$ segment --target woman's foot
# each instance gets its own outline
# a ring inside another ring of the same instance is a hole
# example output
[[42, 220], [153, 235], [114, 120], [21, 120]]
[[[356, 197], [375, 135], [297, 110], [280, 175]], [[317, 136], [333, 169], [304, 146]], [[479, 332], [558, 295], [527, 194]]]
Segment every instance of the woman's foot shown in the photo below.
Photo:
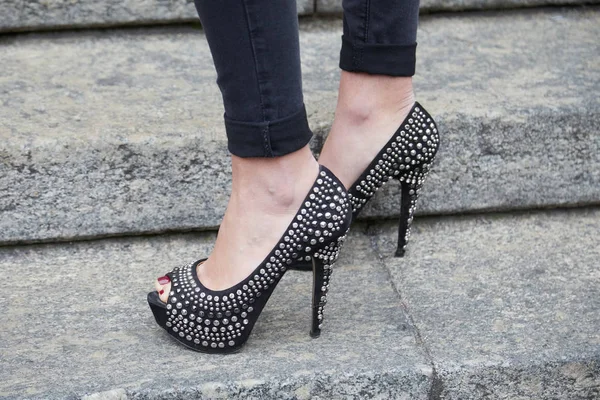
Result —
[[[199, 279], [206, 288], [213, 290], [221, 290], [226, 289], [243, 280], [262, 262], [282, 236], [297, 212], [319, 173], [319, 166], [307, 145], [300, 150], [282, 157], [272, 158], [243, 158], [232, 156], [232, 192], [212, 253], [205, 262], [198, 265], [197, 271]], [[154, 283], [160, 298], [164, 303], [168, 298], [171, 284], [168, 277], [161, 277]]]
[[319, 163], [327, 167], [339, 178], [346, 188], [350, 187], [394, 134], [409, 112], [415, 101], [412, 84], [412, 77], [394, 77], [342, 71], [339, 90], [338, 102], [332, 127], [319, 159]]

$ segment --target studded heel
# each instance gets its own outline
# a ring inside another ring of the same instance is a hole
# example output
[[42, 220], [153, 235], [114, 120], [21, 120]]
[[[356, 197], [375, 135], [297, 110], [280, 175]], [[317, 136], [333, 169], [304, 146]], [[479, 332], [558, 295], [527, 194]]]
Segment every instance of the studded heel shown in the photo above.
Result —
[[302, 263], [312, 263], [314, 276], [311, 335], [316, 337], [320, 332], [332, 268], [337, 259], [351, 221], [351, 211], [346, 190], [339, 180], [325, 167], [321, 166], [319, 174], [298, 212], [282, 237], [264, 261], [245, 279], [229, 289], [218, 291], [207, 289], [198, 279], [196, 268], [204, 259], [176, 268], [167, 275], [172, 283], [167, 304], [161, 301], [157, 292], [149, 292], [148, 302], [158, 324], [180, 343], [193, 350], [210, 353], [226, 353], [238, 350], [246, 343], [255, 323], [276, 286], [288, 269]]
[[391, 178], [398, 179], [401, 185], [401, 202], [398, 233], [398, 244], [395, 256], [402, 257], [405, 253], [411, 226], [421, 188], [429, 172], [439, 147], [439, 132], [433, 119], [419, 103], [415, 103], [406, 118], [393, 136], [373, 160], [363, 173], [348, 190], [353, 215], [353, 219], [357, 217], [367, 203], [377, 191], [381, 187]]

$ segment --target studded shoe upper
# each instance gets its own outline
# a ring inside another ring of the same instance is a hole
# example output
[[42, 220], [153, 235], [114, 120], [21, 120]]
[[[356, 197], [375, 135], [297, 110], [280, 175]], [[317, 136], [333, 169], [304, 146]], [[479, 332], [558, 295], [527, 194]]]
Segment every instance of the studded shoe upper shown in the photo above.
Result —
[[[261, 264], [245, 279], [228, 290], [214, 291], [204, 287], [197, 277], [196, 268], [201, 260], [176, 268], [168, 274], [171, 280], [171, 289], [167, 303], [162, 311], [153, 309], [157, 321], [173, 336], [184, 345], [200, 351], [213, 352], [236, 349], [245, 342], [257, 318], [276, 285], [288, 268], [296, 263], [310, 261], [314, 257], [333, 263], [338, 256], [339, 245], [344, 239], [351, 220], [350, 204], [344, 187], [329, 170], [322, 166], [318, 177], [295, 217], [278, 243]], [[156, 312], [165, 312], [157, 316]]]
[[416, 190], [420, 188], [428, 172], [439, 146], [439, 135], [437, 127], [432, 118], [419, 103], [415, 103], [408, 115], [393, 136], [374, 159], [363, 173], [349, 189], [349, 198], [352, 206], [353, 218], [355, 218], [380, 187], [393, 177], [413, 185]]

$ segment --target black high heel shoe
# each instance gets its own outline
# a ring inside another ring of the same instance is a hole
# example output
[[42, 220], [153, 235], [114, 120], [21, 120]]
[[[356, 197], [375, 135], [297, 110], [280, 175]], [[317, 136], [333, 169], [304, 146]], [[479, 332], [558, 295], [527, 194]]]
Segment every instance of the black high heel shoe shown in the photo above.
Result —
[[398, 179], [401, 184], [401, 203], [398, 234], [398, 245], [395, 256], [402, 257], [405, 253], [418, 197], [422, 186], [429, 172], [439, 147], [439, 135], [437, 127], [433, 119], [419, 103], [415, 103], [408, 115], [399, 128], [362, 174], [349, 189], [349, 198], [352, 205], [353, 219], [357, 217], [367, 202], [372, 198], [376, 191], [391, 178]]
[[287, 270], [295, 265], [310, 262], [313, 269], [313, 294], [311, 336], [317, 337], [320, 333], [330, 276], [351, 221], [351, 211], [346, 190], [339, 180], [326, 168], [321, 165], [318, 177], [293, 220], [280, 240], [268, 256], [246, 279], [226, 290], [216, 291], [205, 288], [197, 277], [196, 268], [204, 259], [175, 269], [167, 275], [172, 283], [167, 304], [161, 301], [157, 292], [148, 293], [148, 302], [158, 324], [180, 343], [193, 350], [210, 353], [226, 353], [238, 350], [245, 344], [257, 319], [275, 287]]

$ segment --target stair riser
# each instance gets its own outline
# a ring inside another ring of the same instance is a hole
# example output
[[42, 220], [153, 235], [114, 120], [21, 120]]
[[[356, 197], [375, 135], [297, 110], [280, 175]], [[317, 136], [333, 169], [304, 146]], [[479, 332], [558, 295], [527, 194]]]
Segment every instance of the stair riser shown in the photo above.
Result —
[[[110, 0], [101, 1], [87, 0], [82, 0], [74, 2], [66, 2], [62, 0], [34, 0], [28, 1], [16, 0], [0, 1], [0, 32], [21, 31], [31, 31], [61, 28], [78, 28], [106, 26], [141, 25], [198, 21], [198, 19], [193, 0], [144, 0], [132, 1]], [[299, 15], [313, 14], [314, 0], [297, 0], [297, 7]]]
[[[474, 10], [506, 9], [513, 8], [533, 7], [563, 5], [592, 4], [600, 2], [597, 0], [592, 0], [588, 1], [582, 0], [420, 0], [420, 6], [421, 12], [467, 11]], [[341, 0], [317, 0], [317, 11], [320, 13], [339, 13], [343, 12]]]
[[[442, 137], [441, 150], [419, 199], [417, 214], [449, 214], [482, 211], [498, 211], [536, 208], [600, 204], [600, 150], [600, 132], [590, 128], [600, 120], [600, 114], [594, 113], [579, 115], [576, 110], [562, 110], [556, 113], [541, 113], [522, 122], [509, 122], [498, 119], [480, 119], [459, 115], [440, 120], [439, 126]], [[392, 181], [365, 211], [362, 217], [390, 218], [399, 214], [400, 204], [399, 185]]]
[[[224, 211], [230, 187], [230, 168], [224, 140], [204, 141], [197, 138], [170, 136], [162, 140], [156, 137], [117, 145], [90, 147], [86, 143], [66, 145], [51, 141], [31, 152], [25, 149], [17, 154], [3, 151], [2, 187], [12, 188], [2, 201], [3, 217], [0, 223], [0, 243], [55, 240], [171, 230], [210, 229], [218, 225]], [[417, 214], [444, 214], [491, 210], [507, 210], [559, 206], [600, 204], [600, 176], [591, 172], [600, 170], [600, 135], [587, 128], [600, 118], [598, 114], [577, 115], [564, 112], [558, 115], [538, 115], [523, 123], [517, 123], [443, 115], [439, 119], [442, 143], [441, 151], [422, 193]], [[398, 184], [390, 183], [364, 211], [361, 217], [397, 217], [400, 203]], [[319, 134], [314, 143], [323, 142]]]
[[[132, 2], [126, 2], [115, 0], [98, 1], [86, 0], [74, 2], [66, 2], [59, 0], [35, 0], [31, 1], [9, 0], [0, 3], [0, 32], [31, 31], [55, 29], [158, 24], [197, 21], [197, 15], [192, 0], [143, 0]], [[423, 0], [420, 5], [423, 12], [478, 10], [557, 5], [598, 4], [600, 0], [429, 0]], [[341, 0], [317, 0], [316, 4], [311, 0], [297, 0], [298, 15], [342, 13]]]

